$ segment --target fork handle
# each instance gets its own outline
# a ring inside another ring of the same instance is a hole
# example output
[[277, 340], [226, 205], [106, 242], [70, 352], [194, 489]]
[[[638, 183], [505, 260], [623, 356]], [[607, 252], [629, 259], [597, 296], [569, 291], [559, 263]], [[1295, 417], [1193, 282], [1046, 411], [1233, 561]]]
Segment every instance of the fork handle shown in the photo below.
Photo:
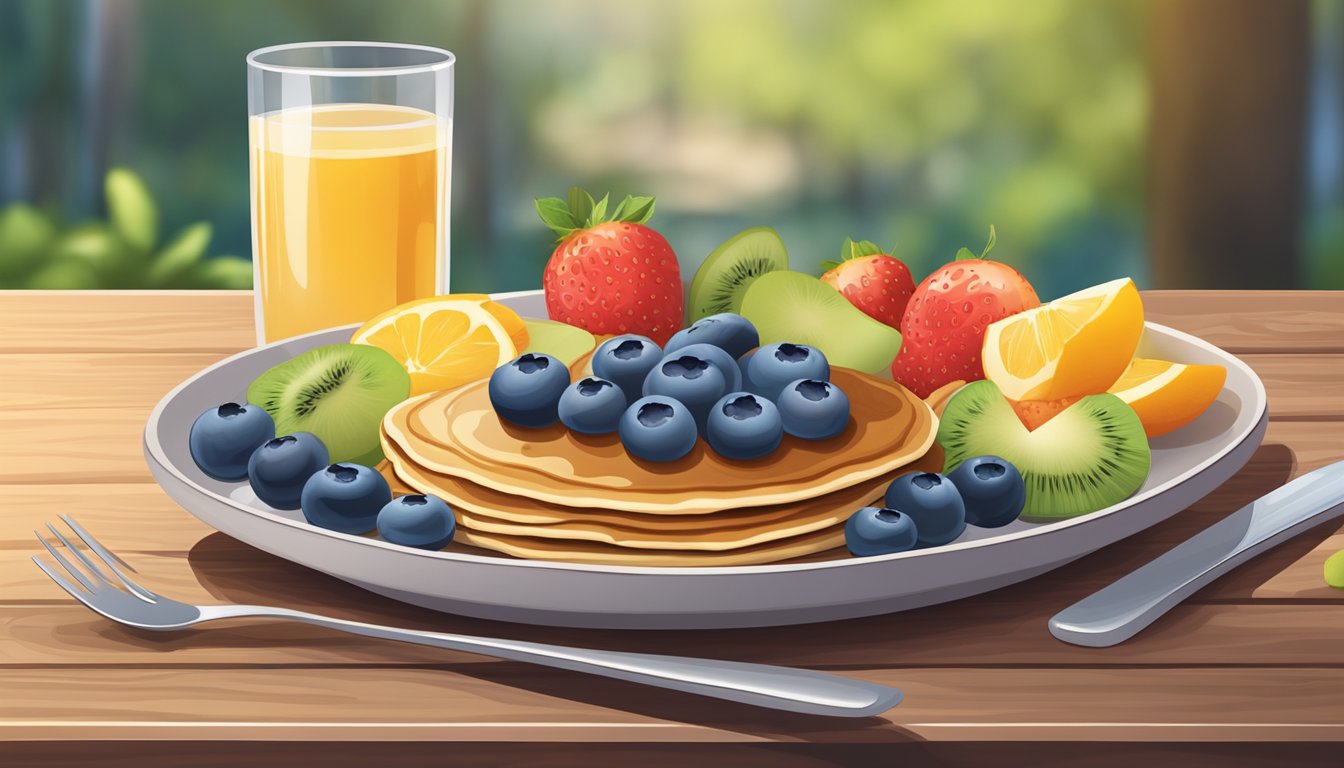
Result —
[[363, 636], [407, 642], [581, 672], [774, 709], [811, 714], [846, 717], [868, 717], [886, 711], [899, 703], [904, 695], [895, 688], [810, 670], [741, 662], [567, 647], [540, 643], [406, 629], [338, 619], [288, 609], [252, 606], [227, 606], [228, 610], [210, 618], [256, 617], [290, 619]]

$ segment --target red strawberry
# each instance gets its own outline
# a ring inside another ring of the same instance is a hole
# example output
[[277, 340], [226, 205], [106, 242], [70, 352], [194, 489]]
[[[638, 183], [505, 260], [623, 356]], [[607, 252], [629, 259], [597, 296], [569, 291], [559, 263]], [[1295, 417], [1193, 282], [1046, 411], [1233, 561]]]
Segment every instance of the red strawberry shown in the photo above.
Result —
[[536, 200], [539, 215], [560, 239], [543, 272], [543, 287], [549, 318], [577, 326], [596, 334], [644, 334], [662, 346], [681, 326], [683, 318], [683, 289], [677, 257], [664, 237], [643, 224], [652, 216], [655, 198], [627, 196], [607, 219], [607, 195], [598, 202], [581, 189], [572, 188], [567, 202], [556, 197]]
[[957, 260], [945, 265], [924, 279], [915, 290], [901, 323], [903, 339], [900, 351], [892, 366], [893, 378], [921, 397], [926, 397], [939, 387], [956, 380], [974, 381], [984, 378], [981, 356], [985, 330], [989, 324], [1008, 316], [1038, 306], [1040, 302], [1033, 288], [1022, 274], [1006, 264], [984, 259], [996, 240], [991, 226], [989, 241], [978, 258], [965, 247], [958, 251]]
[[841, 261], [824, 261], [821, 266], [826, 270], [820, 279], [838, 291], [854, 306], [872, 318], [891, 327], [899, 329], [901, 320], [915, 287], [911, 274], [907, 266], [870, 241], [855, 242], [847, 237], [841, 249]]

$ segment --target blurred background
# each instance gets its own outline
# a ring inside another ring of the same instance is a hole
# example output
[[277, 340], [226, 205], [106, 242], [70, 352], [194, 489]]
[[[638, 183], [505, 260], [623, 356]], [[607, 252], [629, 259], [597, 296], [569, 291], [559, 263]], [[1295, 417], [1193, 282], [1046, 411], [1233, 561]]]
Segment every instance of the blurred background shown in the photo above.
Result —
[[[457, 53], [451, 286], [460, 292], [536, 288], [552, 243], [531, 202], [581, 184], [598, 195], [653, 194], [659, 199], [653, 223], [676, 248], [687, 276], [715, 245], [745, 227], [766, 224], [782, 232], [795, 268], [816, 273], [847, 235], [891, 245], [919, 279], [966, 245], [978, 252], [992, 223], [998, 230], [996, 257], [1025, 271], [1044, 299], [1126, 273], [1146, 288], [1344, 288], [1344, 0], [1033, 0], [1019, 4], [988, 0], [677, 0], [402, 0], [396, 3], [343, 0], [0, 0], [0, 288], [247, 287], [251, 279], [244, 54], [257, 47], [291, 41], [361, 39], [425, 43]], [[127, 242], [107, 217], [132, 216], [155, 225]]]

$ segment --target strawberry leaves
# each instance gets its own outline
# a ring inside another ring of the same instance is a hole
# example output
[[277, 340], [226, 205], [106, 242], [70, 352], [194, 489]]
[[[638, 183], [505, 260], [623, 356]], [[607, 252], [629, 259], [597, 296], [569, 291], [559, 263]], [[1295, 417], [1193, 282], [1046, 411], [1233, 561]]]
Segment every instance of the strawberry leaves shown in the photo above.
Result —
[[883, 249], [874, 242], [865, 240], [856, 242], [852, 238], [846, 237], [841, 248], [839, 260], [826, 260], [821, 262], [820, 267], [825, 272], [840, 266], [843, 262], [872, 255], [889, 255], [891, 251]]
[[643, 224], [648, 221], [654, 212], [655, 199], [650, 196], [625, 196], [608, 218], [609, 194], [597, 201], [586, 191], [578, 187], [569, 189], [567, 200], [556, 197], [536, 199], [536, 209], [541, 219], [557, 236], [557, 241], [562, 241], [579, 232], [609, 221]]
[[980, 254], [976, 255], [967, 248], [963, 247], [958, 250], [954, 260], [977, 259], [985, 259], [996, 243], [996, 234], [994, 226], [991, 224], [990, 226], [988, 239]]

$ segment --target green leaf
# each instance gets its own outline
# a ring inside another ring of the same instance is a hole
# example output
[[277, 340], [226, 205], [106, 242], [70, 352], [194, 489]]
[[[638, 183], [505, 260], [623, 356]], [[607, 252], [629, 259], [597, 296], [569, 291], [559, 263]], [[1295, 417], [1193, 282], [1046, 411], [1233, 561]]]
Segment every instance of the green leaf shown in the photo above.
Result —
[[988, 239], [979, 257], [983, 259], [987, 256], [994, 247], [996, 243], [996, 233], [994, 225], [991, 224]]
[[842, 262], [835, 260], [824, 260], [819, 264], [823, 274], [840, 266]]
[[17, 203], [0, 211], [0, 277], [17, 279], [29, 273], [42, 262], [55, 237], [55, 228], [45, 215], [32, 206], [24, 203]]
[[[852, 256], [855, 244], [851, 237], [846, 237], [842, 244], [840, 252], [839, 261], [842, 262], [850, 259]], [[823, 262], [823, 268], [825, 268], [825, 262]]]
[[242, 290], [251, 288], [253, 284], [253, 266], [250, 260], [232, 256], [221, 256], [201, 261], [191, 269], [192, 284], [202, 288], [233, 290]]
[[102, 280], [94, 268], [85, 263], [74, 260], [61, 259], [53, 261], [30, 275], [25, 285], [28, 289], [43, 290], [89, 290], [103, 287]]
[[643, 224], [649, 220], [654, 212], [655, 198], [651, 196], [629, 196], [622, 206], [623, 210], [621, 216], [613, 220], [638, 224]]
[[612, 221], [622, 221], [622, 218], [627, 208], [630, 204], [633, 198], [628, 194], [616, 207], [612, 213]]
[[576, 227], [584, 227], [591, 226], [592, 213], [595, 206], [593, 197], [584, 190], [576, 186], [570, 189], [568, 195], [568, 207]]
[[576, 230], [579, 225], [575, 220], [566, 201], [552, 197], [536, 199], [536, 208], [540, 217], [547, 226], [558, 235], [558, 239], [562, 239]]
[[967, 248], [963, 247], [958, 249], [954, 258], [957, 261], [969, 259], [976, 259], [977, 255]]
[[586, 226], [590, 227], [605, 221], [606, 211], [609, 200], [609, 194], [607, 194], [592, 207], [590, 214], [587, 220]]
[[167, 285], [186, 272], [204, 256], [212, 237], [212, 226], [206, 222], [199, 222], [186, 228], [158, 254], [148, 272], [147, 279], [150, 286], [162, 286]]
[[105, 180], [106, 201], [110, 219], [123, 240], [134, 248], [146, 253], [153, 249], [157, 238], [158, 222], [158, 212], [150, 194], [141, 179], [130, 170], [117, 168], [109, 171]]

